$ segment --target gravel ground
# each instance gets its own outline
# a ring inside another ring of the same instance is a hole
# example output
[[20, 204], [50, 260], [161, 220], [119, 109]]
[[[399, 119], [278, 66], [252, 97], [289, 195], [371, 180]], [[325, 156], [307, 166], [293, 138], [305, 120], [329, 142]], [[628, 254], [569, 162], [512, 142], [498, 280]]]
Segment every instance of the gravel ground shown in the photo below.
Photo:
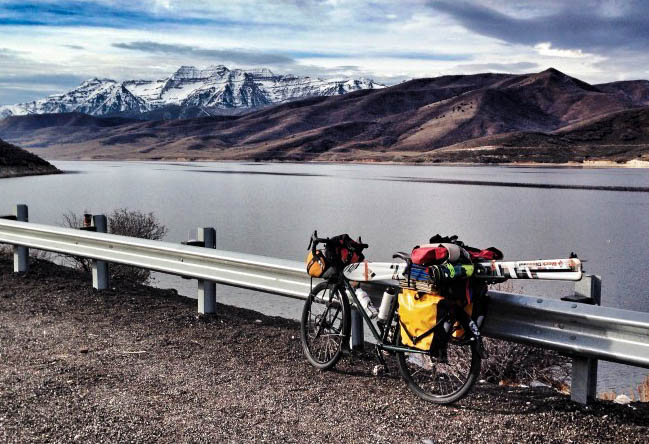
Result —
[[0, 257], [0, 442], [251, 442], [501, 442], [649, 442], [649, 404], [618, 405], [602, 401], [586, 408], [572, 403], [566, 396], [547, 389], [523, 389], [478, 385], [469, 397], [452, 407], [440, 407], [420, 401], [399, 379], [394, 361], [392, 375], [372, 376], [375, 361], [364, 354], [343, 359], [335, 371], [321, 372], [308, 365], [301, 352], [298, 323], [220, 304], [217, 315], [197, 316], [195, 303], [170, 291], [141, 286], [120, 286], [104, 292], [92, 291], [89, 277], [47, 262], [35, 261], [27, 275], [15, 275], [9, 258]]

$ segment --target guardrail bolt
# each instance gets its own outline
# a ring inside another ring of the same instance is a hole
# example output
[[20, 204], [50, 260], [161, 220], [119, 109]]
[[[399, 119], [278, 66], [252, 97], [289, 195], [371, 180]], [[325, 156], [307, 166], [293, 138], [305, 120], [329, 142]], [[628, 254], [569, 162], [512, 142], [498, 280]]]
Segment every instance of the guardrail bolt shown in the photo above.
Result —
[[[216, 286], [215, 282], [207, 280], [198, 280], [198, 312], [202, 314], [211, 314], [216, 312]], [[215, 249], [216, 247], [216, 229], [209, 227], [199, 227], [197, 233], [198, 241], [203, 243], [203, 247]]]
[[[107, 262], [102, 260], [92, 260], [92, 274], [93, 288], [99, 290], [106, 290], [109, 286], [109, 271]], [[105, 215], [92, 215], [92, 226], [97, 233], [107, 233], [107, 219]], [[85, 226], [86, 215], [84, 215], [84, 224]]]
[[[574, 356], [572, 360], [571, 391], [571, 399], [574, 401], [584, 405], [596, 399], [596, 392], [598, 360], [579, 356]], [[593, 275], [584, 275], [581, 281], [575, 282], [575, 294], [573, 298], [565, 298], [573, 301], [595, 305], [601, 305], [601, 277]]]
[[[13, 245], [14, 267], [14, 272], [28, 272], [28, 261], [29, 249], [23, 246]], [[16, 220], [23, 222], [28, 222], [28, 206], [23, 204], [17, 204], [15, 212]]]

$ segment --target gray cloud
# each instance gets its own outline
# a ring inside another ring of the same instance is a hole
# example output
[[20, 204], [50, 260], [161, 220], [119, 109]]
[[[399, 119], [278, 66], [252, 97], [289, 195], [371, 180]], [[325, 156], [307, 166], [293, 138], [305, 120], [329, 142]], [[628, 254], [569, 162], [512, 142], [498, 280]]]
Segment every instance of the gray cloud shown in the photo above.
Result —
[[[503, 40], [507, 42], [533, 45], [542, 42], [551, 42], [553, 47], [568, 48], [576, 48], [591, 51], [632, 48], [637, 49], [645, 49], [649, 47], [649, 2], [637, 1], [619, 2], [615, 4], [600, 1], [577, 5], [567, 2], [567, 6], [560, 6], [555, 2], [534, 2], [526, 7], [537, 14], [530, 18], [529, 14], [518, 16], [519, 12], [507, 14], [490, 8], [464, 1], [454, 1], [443, 0], [429, 2], [429, 6], [435, 10], [449, 15], [470, 31]], [[615, 11], [603, 14], [604, 6], [616, 7]]]
[[0, 59], [16, 59], [20, 58], [20, 52], [7, 48], [0, 48]]
[[137, 41], [126, 43], [113, 43], [112, 46], [121, 49], [134, 50], [151, 53], [182, 55], [187, 58], [194, 57], [214, 59], [220, 61], [227, 61], [244, 65], [284, 65], [296, 63], [295, 59], [284, 55], [261, 52], [257, 52], [240, 49], [206, 49], [198, 48], [186, 45], [174, 44], [165, 44], [148, 41]]
[[539, 64], [528, 62], [518, 62], [516, 63], [494, 63], [472, 64], [467, 64], [457, 65], [456, 69], [473, 72], [482, 71], [494, 71], [510, 73], [530, 72], [539, 69]]
[[81, 49], [85, 49], [85, 47], [77, 45], [75, 45], [67, 44], [62, 46], [72, 49], [81, 50]]

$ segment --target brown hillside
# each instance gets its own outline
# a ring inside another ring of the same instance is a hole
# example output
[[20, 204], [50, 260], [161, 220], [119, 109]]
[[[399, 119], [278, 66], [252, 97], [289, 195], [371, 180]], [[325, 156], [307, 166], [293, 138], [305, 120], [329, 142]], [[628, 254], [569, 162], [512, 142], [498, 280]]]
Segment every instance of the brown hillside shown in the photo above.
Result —
[[515, 79], [508, 79], [494, 86], [497, 88], [507, 90], [513, 94], [520, 103], [527, 103], [536, 105], [543, 111], [559, 119], [561, 123], [565, 124], [623, 109], [628, 108], [628, 104], [616, 95], [600, 91], [598, 88], [572, 77], [566, 75], [555, 69], [551, 68], [542, 72], [535, 74], [519, 76]]
[[600, 91], [615, 95], [624, 100], [631, 106], [649, 106], [649, 80], [634, 80], [632, 81], [621, 81], [595, 85]]
[[625, 162], [635, 159], [649, 161], [649, 107], [634, 109], [616, 112], [594, 118], [565, 127], [551, 133], [519, 132], [475, 139], [444, 148], [435, 152], [433, 158], [442, 161], [467, 161], [490, 162], [516, 161], [561, 162], [581, 162], [587, 160], [611, 160], [619, 162]]
[[53, 165], [37, 156], [20, 148], [0, 140], [0, 178], [40, 174], [50, 174], [60, 172]]

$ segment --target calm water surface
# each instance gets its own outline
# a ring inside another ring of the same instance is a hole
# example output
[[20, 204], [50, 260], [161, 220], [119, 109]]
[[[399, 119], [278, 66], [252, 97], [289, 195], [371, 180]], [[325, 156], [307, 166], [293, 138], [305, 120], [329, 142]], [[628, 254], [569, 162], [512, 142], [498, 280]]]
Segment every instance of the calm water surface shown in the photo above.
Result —
[[[32, 222], [60, 225], [63, 211], [106, 213], [125, 207], [153, 213], [169, 228], [167, 241], [178, 242], [193, 237], [197, 226], [214, 226], [217, 230], [217, 248], [302, 261], [310, 233], [316, 228], [322, 236], [346, 232], [370, 244], [367, 256], [371, 260], [388, 261], [394, 251], [407, 250], [436, 234], [457, 234], [470, 245], [499, 247], [508, 259], [560, 258], [576, 251], [585, 262], [586, 272], [602, 276], [602, 305], [649, 312], [649, 292], [647, 285], [649, 262], [649, 169], [591, 169], [308, 164], [99, 162], [54, 162], [57, 167], [74, 174], [5, 179], [0, 182], [0, 211], [7, 213], [17, 203], [28, 203]], [[297, 318], [302, 304], [284, 298], [227, 287], [218, 288], [219, 301], [254, 308], [269, 314]], [[612, 387], [622, 390], [638, 383], [645, 371], [602, 363], [599, 391]], [[571, 293], [571, 284], [524, 282], [518, 291], [548, 297], [559, 297]], [[181, 293], [195, 297], [196, 283], [165, 275], [157, 275], [158, 285], [176, 287]], [[609, 191], [598, 187], [646, 188], [638, 191]], [[528, 187], [548, 184], [566, 186], [561, 188]], [[496, 181], [498, 186], [466, 183]], [[594, 188], [572, 190], [569, 186]]]

